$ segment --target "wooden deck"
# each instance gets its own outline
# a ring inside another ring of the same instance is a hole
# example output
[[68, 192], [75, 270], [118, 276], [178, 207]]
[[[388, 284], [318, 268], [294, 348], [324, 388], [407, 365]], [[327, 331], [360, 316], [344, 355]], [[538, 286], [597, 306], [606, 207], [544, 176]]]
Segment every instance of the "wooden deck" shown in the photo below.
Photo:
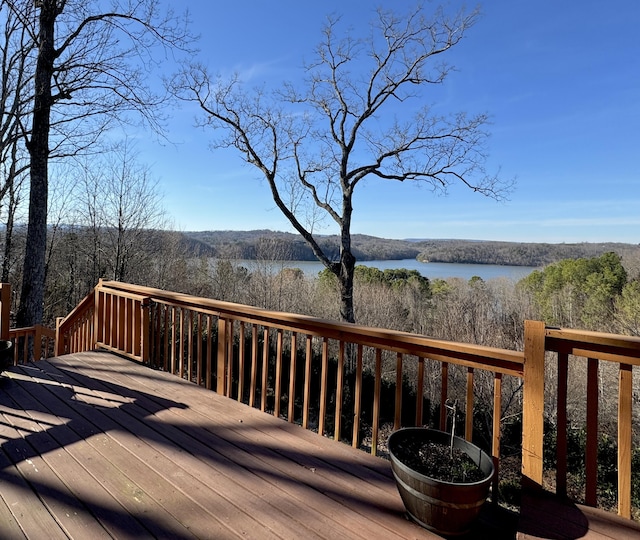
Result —
[[[155, 371], [108, 353], [100, 352], [69, 355], [7, 370], [0, 385], [0, 539], [113, 538], [306, 538], [426, 539], [439, 538], [407, 520], [388, 462], [270, 416], [163, 372]], [[488, 505], [469, 539], [579, 538], [590, 532], [583, 522], [561, 535], [562, 519], [548, 522], [548, 508], [537, 514], [528, 509], [529, 520], [518, 525], [517, 516]], [[629, 529], [630, 536], [611, 536], [615, 538], [635, 538], [634, 529]], [[550, 525], [544, 532], [536, 526], [545, 521]]]

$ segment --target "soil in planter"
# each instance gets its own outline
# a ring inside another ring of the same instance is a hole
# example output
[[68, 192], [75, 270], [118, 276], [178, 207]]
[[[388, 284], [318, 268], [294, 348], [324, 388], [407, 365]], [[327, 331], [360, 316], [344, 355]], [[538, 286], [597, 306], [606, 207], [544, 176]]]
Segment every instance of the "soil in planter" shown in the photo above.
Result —
[[414, 471], [434, 479], [447, 482], [462, 483], [471, 483], [483, 480], [486, 476], [483, 472], [467, 454], [454, 447], [452, 456], [450, 446], [431, 442], [419, 441], [409, 439], [398, 443], [394, 453], [399, 460]]

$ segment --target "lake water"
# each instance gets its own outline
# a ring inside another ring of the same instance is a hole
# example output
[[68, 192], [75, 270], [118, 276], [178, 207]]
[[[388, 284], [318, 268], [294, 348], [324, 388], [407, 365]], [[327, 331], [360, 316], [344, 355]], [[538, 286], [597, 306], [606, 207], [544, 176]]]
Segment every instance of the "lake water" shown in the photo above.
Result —
[[[388, 260], [358, 261], [357, 265], [375, 267], [381, 270], [404, 268], [410, 270], [417, 270], [421, 275], [430, 279], [455, 277], [468, 280], [477, 275], [484, 280], [503, 277], [517, 281], [529, 275], [537, 267], [473, 264], [441, 263], [432, 262], [426, 263], [420, 262], [415, 259], [403, 259], [401, 260]], [[299, 268], [308, 276], [314, 277], [325, 268], [320, 262], [312, 261], [272, 261], [268, 262], [248, 260], [238, 260], [233, 263], [244, 266], [251, 271], [269, 265], [274, 273], [286, 268]]]

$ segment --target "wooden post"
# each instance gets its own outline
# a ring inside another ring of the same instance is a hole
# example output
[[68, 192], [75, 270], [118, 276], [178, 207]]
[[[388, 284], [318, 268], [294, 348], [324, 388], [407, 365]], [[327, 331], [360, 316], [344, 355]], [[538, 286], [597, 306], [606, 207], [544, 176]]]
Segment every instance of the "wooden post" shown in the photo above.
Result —
[[11, 285], [7, 283], [2, 283], [0, 286], [0, 339], [5, 340], [9, 340], [10, 322], [11, 298]]
[[544, 417], [544, 385], [545, 363], [545, 323], [540, 321], [525, 321], [524, 371], [523, 392], [523, 424], [522, 447], [522, 477], [523, 487], [532, 488], [541, 488], [543, 472], [543, 439]]
[[64, 317], [56, 317], [56, 330], [54, 356], [60, 356], [65, 353], [64, 348], [64, 335], [61, 335], [60, 328], [64, 320]]

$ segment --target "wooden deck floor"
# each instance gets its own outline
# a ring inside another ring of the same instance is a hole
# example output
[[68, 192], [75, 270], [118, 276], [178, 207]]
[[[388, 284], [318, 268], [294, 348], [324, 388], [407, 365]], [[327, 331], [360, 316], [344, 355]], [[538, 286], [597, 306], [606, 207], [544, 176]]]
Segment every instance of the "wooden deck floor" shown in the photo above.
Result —
[[[161, 372], [154, 371], [106, 352], [70, 355], [7, 370], [0, 383], [0, 538], [58, 539], [141, 538], [294, 538], [439, 539], [407, 519], [387, 462], [318, 435]], [[519, 532], [517, 517], [488, 505], [469, 539], [577, 538], [581, 536], [538, 536], [535, 513]]]
[[435, 538], [426, 531], [408, 521], [388, 468], [388, 463], [275, 418], [164, 373], [157, 372], [107, 353], [82, 353], [10, 369], [4, 373], [0, 397], [0, 538], [164, 538], [401, 538]]

